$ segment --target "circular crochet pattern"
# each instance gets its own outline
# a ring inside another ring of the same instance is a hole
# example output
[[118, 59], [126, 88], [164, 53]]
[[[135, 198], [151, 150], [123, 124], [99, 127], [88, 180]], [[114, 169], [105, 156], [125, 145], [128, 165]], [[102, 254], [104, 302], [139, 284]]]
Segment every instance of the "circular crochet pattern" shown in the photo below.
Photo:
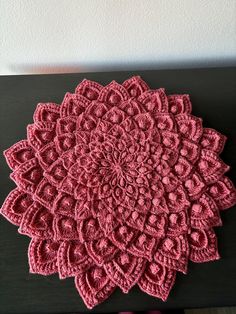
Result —
[[155, 297], [166, 300], [176, 278], [176, 272], [187, 273], [188, 260], [199, 263], [219, 259], [216, 236], [213, 227], [222, 225], [219, 211], [233, 206], [236, 202], [236, 193], [233, 184], [224, 174], [229, 168], [219, 157], [224, 145], [226, 137], [213, 129], [202, 127], [202, 119], [191, 115], [191, 103], [188, 95], [166, 95], [163, 88], [153, 90], [137, 75], [119, 84], [115, 80], [105, 87], [95, 82], [84, 79], [77, 87], [75, 93], [67, 93], [61, 105], [53, 103], [39, 103], [34, 114], [34, 123], [27, 127], [27, 139], [20, 141], [4, 152], [8, 164], [13, 171], [10, 176], [15, 182], [17, 186], [7, 197], [0, 211], [11, 223], [19, 226], [19, 232], [32, 238], [29, 247], [28, 253], [30, 272], [46, 275], [58, 272], [60, 278], [74, 277], [76, 288], [89, 309], [107, 299], [117, 286], [126, 294], [136, 284], [145, 292]]

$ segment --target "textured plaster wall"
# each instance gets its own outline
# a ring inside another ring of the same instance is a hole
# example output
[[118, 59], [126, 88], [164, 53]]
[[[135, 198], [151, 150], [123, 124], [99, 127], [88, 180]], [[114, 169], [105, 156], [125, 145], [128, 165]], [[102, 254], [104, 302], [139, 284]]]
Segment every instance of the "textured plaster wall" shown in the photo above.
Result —
[[236, 64], [236, 0], [0, 0], [0, 74], [37, 73], [91, 71], [119, 69], [163, 68], [228, 65]]

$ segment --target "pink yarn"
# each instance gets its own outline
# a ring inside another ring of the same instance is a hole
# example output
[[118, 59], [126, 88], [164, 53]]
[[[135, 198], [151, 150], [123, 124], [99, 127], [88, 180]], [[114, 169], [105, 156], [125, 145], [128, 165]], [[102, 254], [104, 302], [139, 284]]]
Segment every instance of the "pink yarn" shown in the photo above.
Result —
[[229, 168], [219, 157], [227, 138], [213, 129], [202, 127], [202, 119], [191, 115], [191, 103], [188, 95], [166, 95], [163, 88], [153, 90], [137, 75], [120, 84], [114, 81], [104, 87], [96, 82], [84, 80], [78, 85], [74, 94], [67, 93], [61, 105], [50, 103], [39, 104], [34, 114], [34, 123], [27, 127], [27, 139], [20, 141], [4, 152], [7, 162], [13, 171], [11, 175], [17, 186], [7, 197], [0, 212], [11, 222], [19, 227], [19, 232], [32, 238], [28, 252], [30, 272], [46, 275], [58, 272], [60, 278], [75, 277], [75, 285], [88, 308], [91, 308], [108, 298], [117, 286], [126, 294], [136, 284], [145, 292], [165, 301], [175, 281], [176, 272], [187, 273], [188, 261], [203, 262], [218, 259], [217, 240], [213, 228], [222, 225], [219, 210], [228, 208], [236, 204], [236, 193], [233, 184], [224, 174]]

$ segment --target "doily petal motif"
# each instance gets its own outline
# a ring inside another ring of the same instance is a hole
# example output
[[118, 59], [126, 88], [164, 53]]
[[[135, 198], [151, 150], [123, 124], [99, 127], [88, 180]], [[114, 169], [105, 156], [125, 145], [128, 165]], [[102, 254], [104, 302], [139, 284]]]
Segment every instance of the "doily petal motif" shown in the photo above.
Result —
[[192, 106], [189, 95], [185, 94], [166, 95], [165, 89], [161, 88], [152, 90], [140, 76], [134, 76], [120, 84], [115, 81], [110, 82], [107, 86], [85, 79], [77, 86], [74, 93], [66, 93], [60, 105], [53, 103], [41, 103], [37, 105], [33, 118], [34, 122], [27, 127], [27, 139], [22, 140], [4, 151], [5, 158], [12, 171], [10, 177], [18, 186], [9, 193], [1, 208], [1, 214], [13, 224], [19, 227], [18, 232], [31, 238], [28, 253], [30, 272], [45, 275], [58, 273], [60, 279], [74, 277], [76, 287], [87, 307], [92, 308], [107, 299], [118, 286], [126, 294], [136, 284], [145, 292], [164, 301], [166, 300], [174, 284], [177, 272], [187, 273], [189, 261], [200, 263], [219, 259], [216, 236], [213, 228], [222, 225], [220, 211], [236, 205], [236, 191], [234, 185], [224, 174], [230, 169], [219, 157], [224, 147], [226, 137], [216, 130], [204, 127], [202, 119], [192, 114]]

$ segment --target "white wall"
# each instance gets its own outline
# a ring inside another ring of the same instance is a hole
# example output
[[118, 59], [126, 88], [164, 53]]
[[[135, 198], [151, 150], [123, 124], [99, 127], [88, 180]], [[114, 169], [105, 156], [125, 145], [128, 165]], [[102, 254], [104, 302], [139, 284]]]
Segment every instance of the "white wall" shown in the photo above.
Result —
[[90, 71], [118, 69], [164, 68], [224, 65], [236, 65], [236, 0], [0, 0], [0, 38], [1, 42], [0, 57], [0, 74], [6, 74]]

